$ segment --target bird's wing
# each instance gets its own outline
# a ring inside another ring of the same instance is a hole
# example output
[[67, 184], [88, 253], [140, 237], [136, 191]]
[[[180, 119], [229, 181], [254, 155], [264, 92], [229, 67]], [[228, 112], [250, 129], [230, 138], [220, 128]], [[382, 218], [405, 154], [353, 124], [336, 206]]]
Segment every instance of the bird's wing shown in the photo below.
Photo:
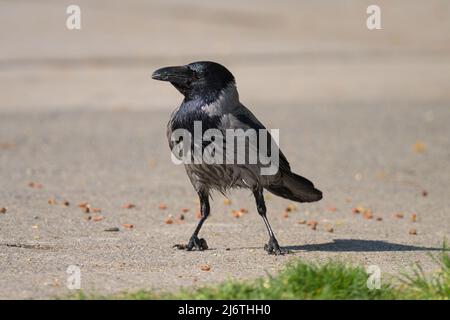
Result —
[[169, 120], [167, 124], [166, 131], [166, 137], [167, 137], [170, 149], [173, 150], [175, 144], [173, 140], [172, 142], [172, 134], [175, 129], [173, 126], [174, 126], [174, 120], [176, 116], [179, 111], [181, 106], [180, 106], [173, 110], [172, 112]]
[[168, 141], [170, 150], [173, 150], [174, 144], [174, 143], [171, 138], [173, 130], [172, 129], [172, 119], [170, 119], [167, 125], [166, 130], [166, 134]]
[[[245, 129], [252, 128], [256, 130], [261, 130], [259, 129], [267, 130], [263, 124], [254, 116], [252, 112], [243, 105], [239, 104], [236, 108], [234, 108], [231, 114], [224, 114], [222, 123], [223, 123], [225, 127], [240, 128]], [[277, 146], [279, 153], [279, 168], [281, 172], [286, 171], [287, 173], [291, 171], [290, 165], [288, 161], [282, 152]], [[276, 143], [271, 136], [269, 131], [266, 131], [268, 136], [267, 137], [267, 150], [271, 150], [271, 143]]]

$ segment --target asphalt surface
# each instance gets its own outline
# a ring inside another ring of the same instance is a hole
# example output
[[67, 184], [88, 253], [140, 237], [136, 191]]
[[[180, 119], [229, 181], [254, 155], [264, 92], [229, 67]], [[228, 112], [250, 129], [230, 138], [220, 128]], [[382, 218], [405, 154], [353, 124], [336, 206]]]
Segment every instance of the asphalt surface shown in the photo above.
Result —
[[[319, 261], [339, 260], [361, 266], [378, 265], [385, 280], [407, 270], [418, 261], [427, 273], [438, 269], [428, 253], [436, 254], [450, 234], [450, 127], [450, 53], [450, 7], [447, 1], [381, 1], [383, 30], [371, 32], [365, 26], [367, 1], [349, 1], [344, 4], [301, 1], [254, 2], [168, 1], [133, 1], [124, 6], [120, 1], [80, 1], [83, 16], [81, 32], [72, 32], [65, 29], [65, 6], [71, 3], [62, 1], [0, 2], [0, 41], [5, 44], [0, 51], [0, 208], [7, 208], [0, 216], [0, 298], [47, 298], [74, 293], [66, 287], [68, 265], [80, 266], [82, 290], [91, 293], [105, 294], [137, 289], [176, 290], [181, 287], [196, 287], [229, 279], [248, 279], [278, 271], [290, 260]], [[219, 61], [229, 67], [236, 77], [241, 99], [267, 127], [280, 129], [281, 147], [294, 171], [312, 180], [325, 194], [319, 203], [300, 204], [286, 216], [283, 211], [293, 203], [270, 195], [267, 199], [268, 215], [279, 242], [293, 253], [282, 257], [269, 256], [262, 250], [268, 236], [249, 191], [231, 192], [228, 206], [220, 194], [213, 195], [212, 212], [201, 233], [211, 249], [204, 252], [181, 252], [171, 246], [187, 241], [198, 221], [196, 195], [182, 167], [172, 164], [164, 131], [171, 111], [180, 103], [181, 97], [170, 85], [150, 80], [150, 73], [158, 67], [206, 59]], [[372, 219], [351, 212], [357, 206], [372, 209]], [[77, 205], [86, 202], [102, 212], [86, 214]], [[232, 210], [248, 209], [239, 219], [232, 216]], [[300, 224], [301, 220], [318, 222], [316, 229]], [[410, 21], [420, 21], [420, 27], [411, 27]], [[183, 222], [177, 218], [187, 208]], [[132, 209], [121, 208], [126, 204], [136, 205]], [[115, 232], [103, 231], [112, 228], [120, 229]], [[171, 214], [173, 223], [165, 223]], [[200, 270], [207, 263], [209, 271]]]
[[[0, 289], [1, 298], [38, 298], [67, 293], [65, 272], [69, 265], [81, 266], [83, 289], [89, 292], [105, 293], [145, 288], [173, 290], [181, 286], [196, 286], [228, 279], [251, 278], [277, 270], [291, 259], [313, 261], [341, 260], [366, 266], [379, 265], [384, 275], [407, 270], [413, 262], [420, 262], [427, 272], [437, 268], [428, 255], [430, 251], [440, 248], [444, 237], [449, 235], [449, 135], [447, 107], [399, 106], [393, 108], [369, 105], [348, 106], [302, 106], [278, 108], [275, 119], [272, 107], [261, 107], [254, 110], [261, 120], [281, 127], [281, 145], [294, 170], [313, 180], [325, 195], [320, 203], [302, 204], [286, 218], [283, 213], [290, 202], [270, 195], [267, 201], [269, 218], [281, 244], [291, 249], [294, 253], [281, 257], [267, 256], [262, 248], [268, 237], [249, 191], [231, 192], [231, 205], [225, 204], [221, 195], [215, 195], [211, 215], [201, 233], [207, 240], [211, 250], [204, 252], [181, 252], [171, 248], [173, 244], [187, 241], [197, 221], [195, 194], [182, 168], [171, 163], [164, 135], [168, 112], [60, 112], [29, 114], [3, 113], [0, 122], [2, 145], [0, 173], [1, 206], [7, 207], [7, 212], [0, 215]], [[85, 221], [86, 214], [77, 205], [83, 202], [102, 209], [100, 221]], [[357, 205], [371, 208], [375, 218], [367, 219], [351, 211]], [[416, 153], [411, 146], [419, 139], [425, 143], [424, 153]], [[318, 221], [316, 231], [297, 222], [301, 219]], [[238, 218], [232, 217], [231, 210], [246, 208], [249, 212]], [[176, 220], [183, 208], [189, 209], [183, 223]], [[212, 266], [209, 272], [200, 270], [203, 263]], [[125, 203], [135, 204], [136, 208], [122, 209]], [[173, 216], [174, 224], [164, 223], [169, 216]], [[410, 222], [412, 213], [417, 214], [417, 222]], [[166, 210], [159, 209], [160, 202], [168, 205]], [[103, 231], [118, 226], [119, 232]], [[417, 235], [408, 234], [411, 228], [417, 229]], [[133, 224], [134, 228], [128, 230], [122, 224]], [[394, 215], [400, 212], [404, 214], [403, 220]], [[56, 199], [57, 204], [49, 204], [48, 199]], [[70, 201], [70, 206], [61, 205], [64, 200]]]

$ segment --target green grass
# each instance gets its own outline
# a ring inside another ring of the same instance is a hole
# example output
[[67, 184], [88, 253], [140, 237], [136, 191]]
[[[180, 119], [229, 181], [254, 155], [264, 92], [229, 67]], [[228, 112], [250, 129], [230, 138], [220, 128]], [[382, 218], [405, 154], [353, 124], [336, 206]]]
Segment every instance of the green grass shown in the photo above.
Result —
[[401, 280], [404, 284], [403, 288], [411, 299], [450, 299], [450, 255], [445, 252], [449, 250], [444, 243], [443, 253], [438, 257], [430, 255], [439, 266], [439, 271], [430, 276], [426, 275], [420, 265], [416, 264], [413, 268], [413, 275], [404, 274]]
[[125, 293], [109, 296], [88, 295], [81, 292], [74, 298], [81, 299], [226, 299], [353, 299], [450, 299], [450, 256], [446, 253], [447, 249], [445, 245], [442, 254], [437, 257], [433, 257], [440, 267], [440, 271], [432, 275], [425, 275], [419, 265], [414, 265], [412, 274], [404, 274], [397, 281], [382, 279], [381, 289], [368, 289], [366, 284], [368, 276], [364, 269], [338, 262], [331, 262], [324, 264], [316, 264], [301, 262], [294, 263], [289, 265], [277, 275], [273, 276], [269, 275], [265, 277], [250, 281], [227, 281], [218, 285], [192, 290], [184, 290], [174, 293], [163, 293], [157, 294], [150, 291], [139, 291], [131, 293]]

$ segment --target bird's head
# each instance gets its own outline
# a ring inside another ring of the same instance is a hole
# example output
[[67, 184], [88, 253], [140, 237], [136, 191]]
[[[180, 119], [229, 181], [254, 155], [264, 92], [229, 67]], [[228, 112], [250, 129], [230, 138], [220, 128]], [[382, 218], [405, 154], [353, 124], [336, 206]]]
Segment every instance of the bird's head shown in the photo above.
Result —
[[187, 65], [181, 66], [164, 67], [153, 72], [152, 78], [156, 80], [167, 81], [171, 83], [176, 89], [184, 95], [187, 100], [192, 99], [201, 98], [208, 101], [213, 101], [219, 96], [222, 91], [230, 85], [234, 85], [235, 81], [234, 76], [223, 66], [215, 62], [203, 61], [198, 62], [194, 62]]

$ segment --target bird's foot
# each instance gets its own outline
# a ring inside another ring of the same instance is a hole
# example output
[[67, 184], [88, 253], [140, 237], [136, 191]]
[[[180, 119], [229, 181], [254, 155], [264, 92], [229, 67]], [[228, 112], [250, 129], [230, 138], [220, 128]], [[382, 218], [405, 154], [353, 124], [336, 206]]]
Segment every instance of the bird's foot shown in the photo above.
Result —
[[177, 244], [172, 247], [182, 250], [193, 251], [191, 250], [195, 249], [199, 251], [207, 250], [208, 248], [208, 246], [206, 240], [203, 238], [200, 239], [196, 236], [192, 236], [187, 245], [183, 244]]
[[269, 241], [266, 245], [265, 243], [264, 249], [268, 254], [279, 255], [283, 255], [289, 252], [288, 251], [288, 250], [281, 248], [278, 243], [275, 237], [271, 237], [269, 240]]

